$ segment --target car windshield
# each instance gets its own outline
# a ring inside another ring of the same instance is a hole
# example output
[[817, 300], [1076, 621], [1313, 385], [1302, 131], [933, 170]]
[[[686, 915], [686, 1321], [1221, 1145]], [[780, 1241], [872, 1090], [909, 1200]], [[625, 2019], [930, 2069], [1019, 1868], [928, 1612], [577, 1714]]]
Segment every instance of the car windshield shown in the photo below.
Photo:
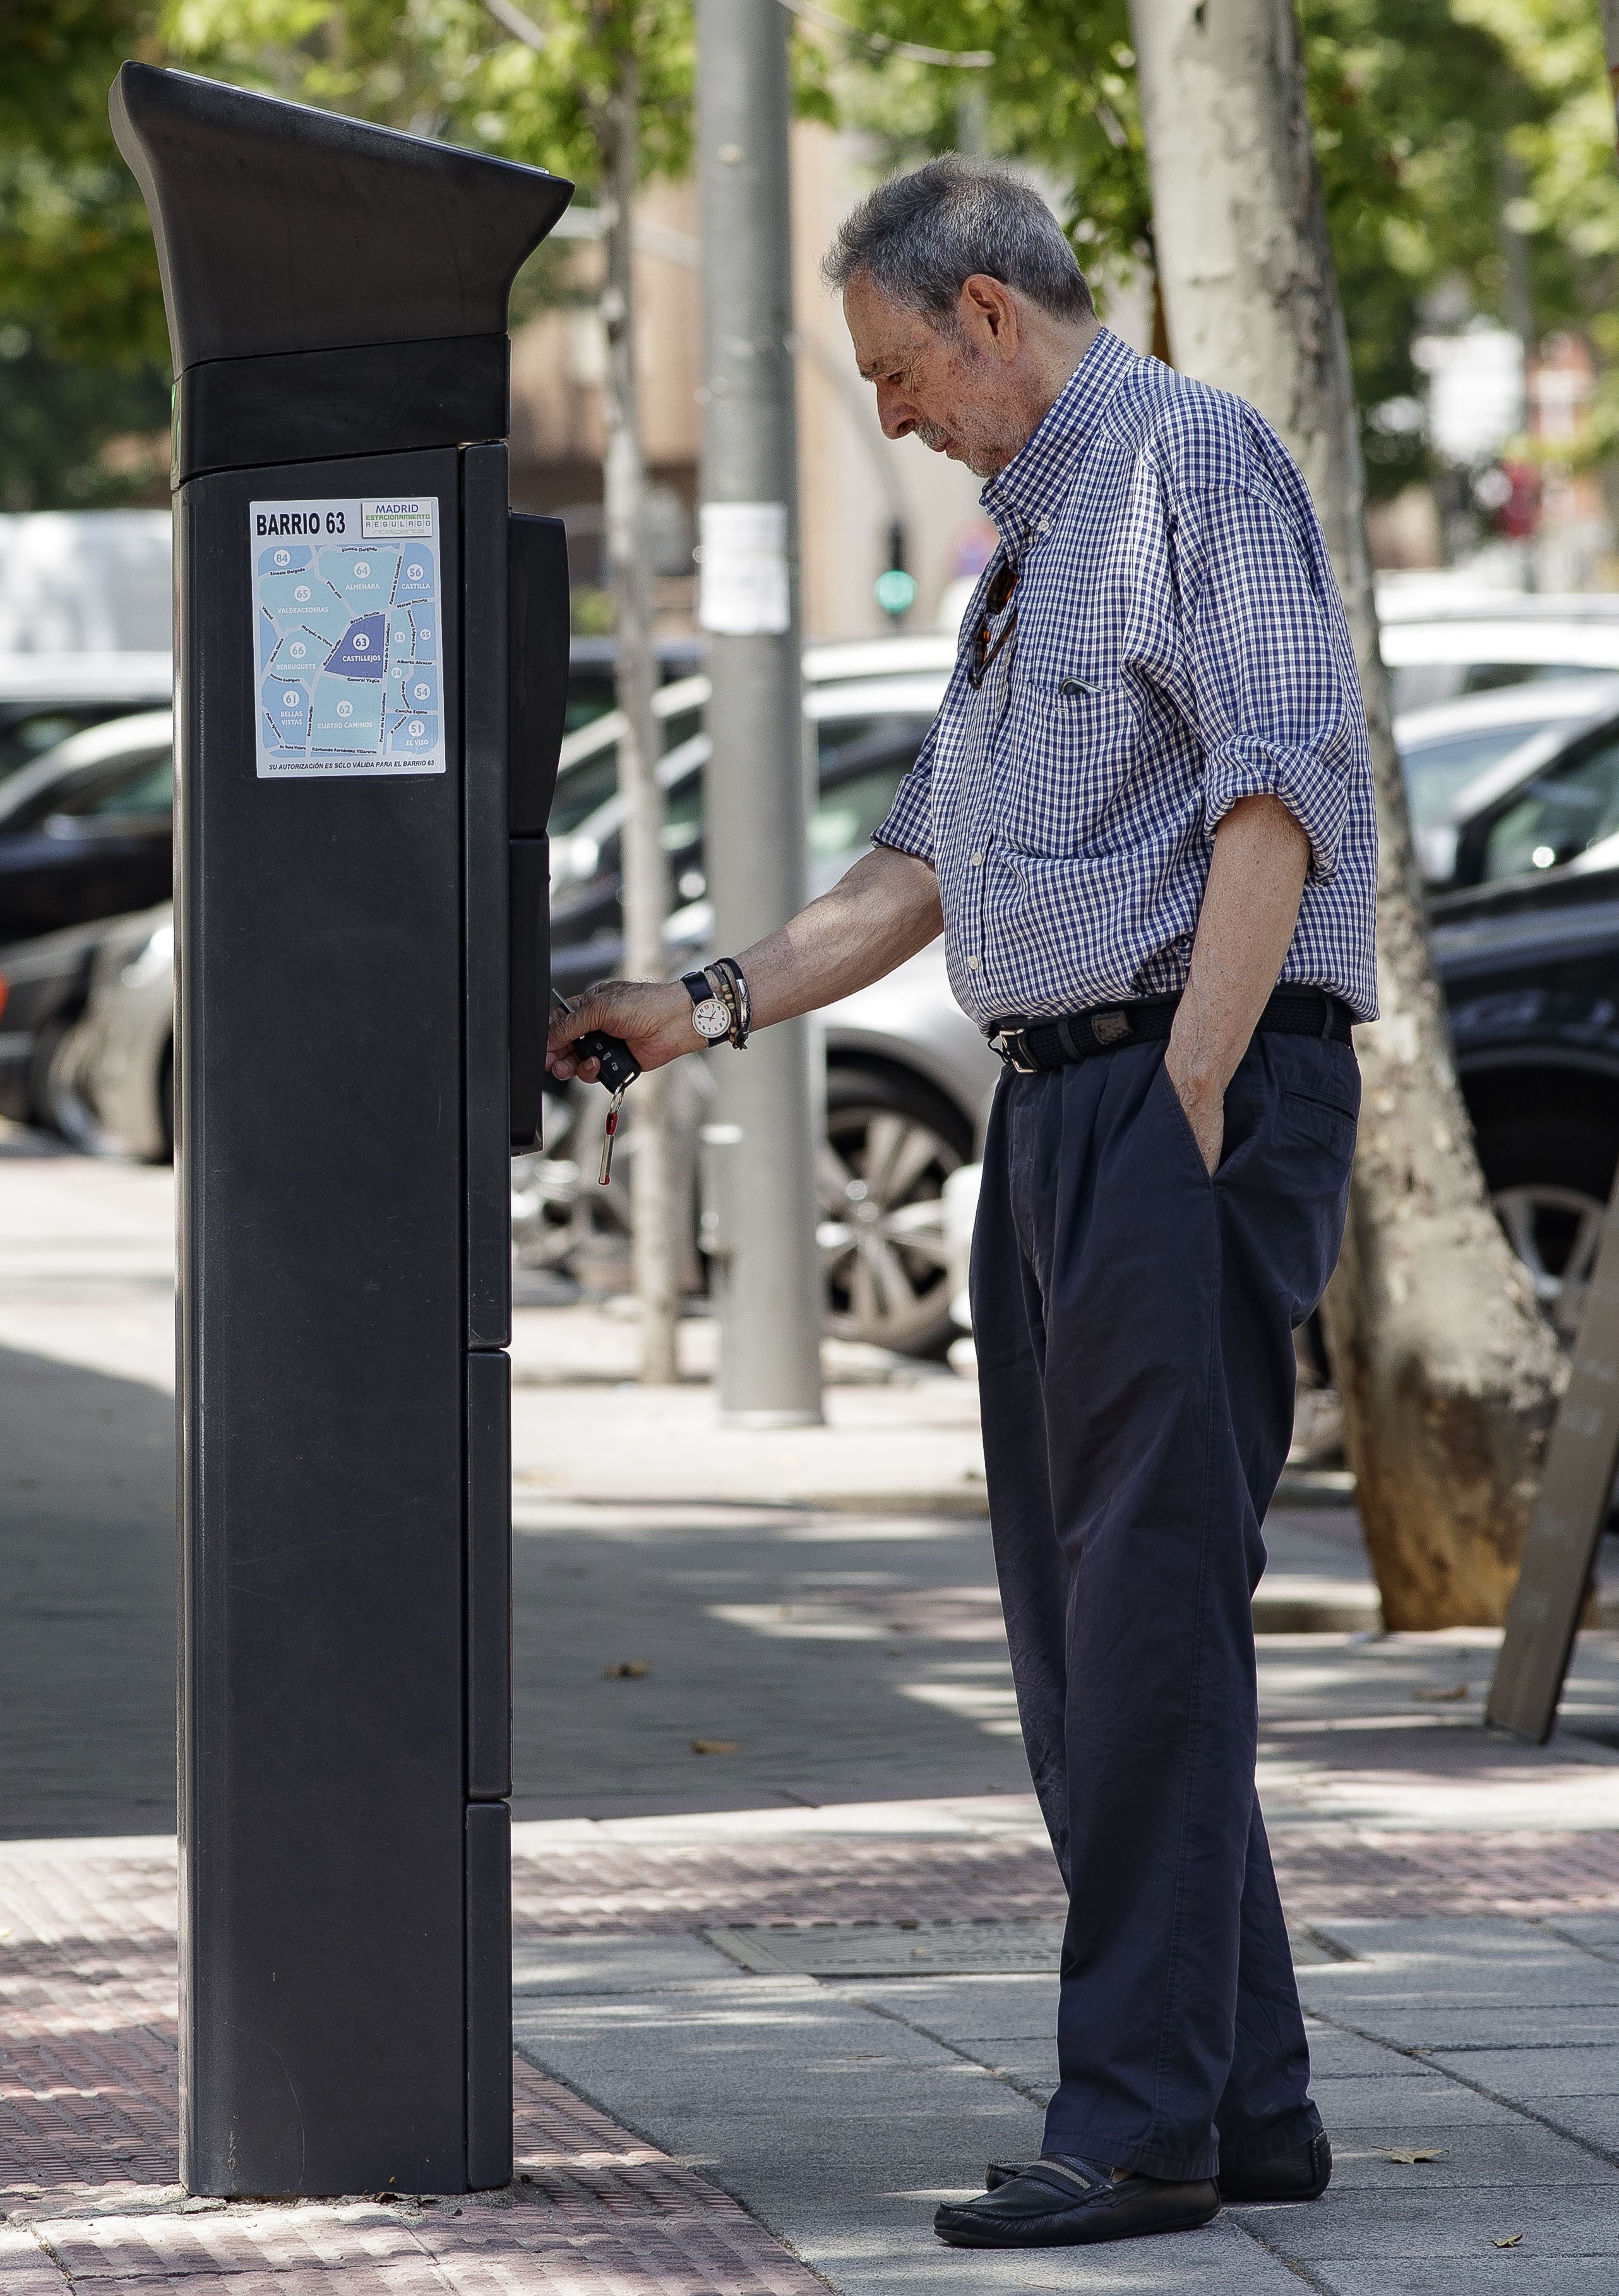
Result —
[[1572, 860], [1597, 842], [1619, 831], [1619, 737], [1539, 774], [1492, 824], [1486, 839], [1482, 874], [1487, 880], [1534, 873]]
[[99, 818], [138, 816], [156, 824], [169, 818], [173, 801], [172, 751], [166, 748], [125, 756], [79, 770], [41, 790], [5, 822], [6, 829], [14, 832], [38, 828], [53, 819], [93, 821]]
[[1547, 725], [1558, 722], [1553, 716], [1542, 721], [1521, 720], [1507, 725], [1486, 725], [1427, 741], [1410, 742], [1402, 748], [1402, 761], [1413, 826], [1419, 829], [1448, 822], [1460, 794], [1479, 774], [1545, 731]]

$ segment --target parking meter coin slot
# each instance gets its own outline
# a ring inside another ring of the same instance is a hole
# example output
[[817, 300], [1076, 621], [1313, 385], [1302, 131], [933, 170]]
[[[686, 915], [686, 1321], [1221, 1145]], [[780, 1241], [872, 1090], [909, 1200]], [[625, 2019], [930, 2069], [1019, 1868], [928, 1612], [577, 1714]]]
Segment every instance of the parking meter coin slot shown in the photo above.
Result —
[[569, 652], [569, 595], [566, 532], [560, 520], [516, 515], [510, 523], [511, 825], [513, 836], [540, 836], [547, 828], [565, 721]]
[[549, 840], [540, 837], [513, 839], [510, 845], [509, 914], [510, 945], [510, 1057], [511, 1151], [513, 1155], [530, 1153], [542, 1145], [545, 1050], [550, 1002], [549, 901]]

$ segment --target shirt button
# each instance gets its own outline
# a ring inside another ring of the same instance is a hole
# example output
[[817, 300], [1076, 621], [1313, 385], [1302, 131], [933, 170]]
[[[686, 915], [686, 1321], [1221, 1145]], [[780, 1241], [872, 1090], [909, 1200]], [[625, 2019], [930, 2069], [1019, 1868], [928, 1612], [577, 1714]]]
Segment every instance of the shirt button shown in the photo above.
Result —
[[976, 956], [969, 956], [967, 961], [969, 970], [976, 972], [979, 970], [979, 959]]
[[1036, 531], [1043, 536], [1048, 535], [1051, 530], [1051, 521], [1049, 517], [1042, 517], [1037, 523]]
[[979, 867], [983, 865], [984, 855], [982, 850], [975, 850], [971, 857], [971, 866]]

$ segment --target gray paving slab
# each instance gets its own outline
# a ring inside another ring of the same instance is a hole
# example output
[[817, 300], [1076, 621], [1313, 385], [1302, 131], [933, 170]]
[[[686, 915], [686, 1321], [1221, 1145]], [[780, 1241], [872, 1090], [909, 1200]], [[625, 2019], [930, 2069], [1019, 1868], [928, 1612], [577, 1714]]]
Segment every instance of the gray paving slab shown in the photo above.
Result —
[[1378, 2260], [1373, 2264], [1333, 2262], [1312, 2267], [1312, 2284], [1329, 2296], [1613, 2296], [1614, 2273], [1611, 2259], [1576, 2257], [1559, 2252], [1549, 2258], [1525, 2243], [1464, 2259]]
[[1529, 2108], [1543, 2120], [1589, 2145], [1596, 2147], [1619, 2165], [1619, 2095], [1609, 2094], [1597, 2096], [1574, 2096], [1537, 2097]]
[[732, 1967], [725, 1956], [698, 1936], [679, 1935], [558, 1937], [517, 1942], [513, 1956], [513, 1983], [516, 1993], [545, 1997], [576, 1995], [593, 1998], [615, 1994], [638, 1995], [711, 1984], [730, 1976]]
[[1542, 1925], [1549, 1935], [1574, 1940], [1593, 1952], [1619, 1954], [1619, 1913], [1560, 1914]]
[[1461, 2078], [1497, 2095], [1521, 2098], [1538, 2105], [1541, 2100], [1563, 2096], [1612, 2097], [1619, 2095], [1619, 2048], [1608, 2046], [1434, 2052], [1433, 2062], [1444, 2069], [1453, 2068]]
[[[1397, 2069], [1388, 2077], [1363, 2076], [1343, 2079], [1323, 2074], [1316, 2062], [1311, 2089], [1330, 2136], [1335, 2139], [1339, 2127], [1387, 2130], [1390, 2142], [1426, 2142], [1429, 2133], [1461, 2127], [1492, 2125], [1501, 2103], [1459, 2082], [1410, 2068], [1416, 2078], [1402, 2078]], [[1549, 2110], [1561, 2115], [1561, 2101]]]
[[[1435, 2189], [1500, 2191], [1528, 2180], [1542, 2185], [1588, 2186], [1599, 2172], [1588, 2151], [1551, 2130], [1528, 2124], [1508, 2106], [1495, 2104], [1479, 2115], [1474, 2125], [1437, 2129], [1428, 2115], [1415, 2113], [1404, 2126], [1391, 2127], [1381, 2116], [1370, 2127], [1357, 2127], [1335, 2115], [1330, 2127], [1334, 2192], [1388, 2191], [1420, 2195]], [[1440, 2158], [1413, 2164], [1391, 2157], [1402, 2151], [1435, 2151]]]
[[1603, 2180], [1549, 2191], [1522, 2185], [1465, 2198], [1434, 2185], [1426, 2191], [1379, 2190], [1373, 2197], [1335, 2187], [1318, 2204], [1286, 2210], [1285, 2224], [1274, 2222], [1266, 2234], [1290, 2261], [1323, 2266], [1329, 2279], [1334, 2263], [1375, 2259], [1484, 2258], [1495, 2239], [1521, 2231], [1524, 2247], [1544, 2257], [1619, 2258], [1619, 2170]]
[[1517, 2009], [1493, 2003], [1451, 2007], [1411, 2006], [1386, 2000], [1344, 2004], [1339, 2012], [1345, 2022], [1399, 2046], [1430, 2053], [1469, 2049], [1533, 2048], [1538, 2046], [1619, 2047], [1619, 2009], [1581, 2003], [1542, 2003]]
[[957, 2042], [1049, 2041], [1055, 2031], [1058, 1990], [1054, 1976], [995, 1977], [975, 1979], [916, 1979], [887, 1983], [838, 1980], [838, 1990], [846, 1997], [923, 2026]]
[[1425, 2070], [1419, 2060], [1404, 2057], [1383, 2042], [1363, 2037], [1358, 2032], [1324, 2024], [1320, 2020], [1307, 2015], [1306, 2029], [1312, 2066], [1318, 2077], [1323, 2074], [1376, 2077], [1385, 2079], [1419, 2076]]

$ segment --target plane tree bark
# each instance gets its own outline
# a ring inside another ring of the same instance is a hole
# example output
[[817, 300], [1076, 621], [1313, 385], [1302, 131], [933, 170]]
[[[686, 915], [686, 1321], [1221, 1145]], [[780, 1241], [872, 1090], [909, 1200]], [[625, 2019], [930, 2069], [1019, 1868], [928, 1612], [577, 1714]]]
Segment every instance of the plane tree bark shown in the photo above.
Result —
[[1289, 447], [1312, 488], [1348, 613], [1370, 726], [1379, 836], [1378, 1022], [1356, 1031], [1365, 1094], [1345, 1243], [1323, 1308], [1364, 1531], [1391, 1629], [1500, 1623], [1513, 1590], [1563, 1371], [1557, 1343], [1491, 1210], [1457, 1081], [1441, 988], [1434, 972], [1379, 644], [1364, 518], [1364, 481], [1344, 321], [1309, 127], [1292, 0], [1131, 0], [1161, 284], [1176, 365], [1257, 406]]

